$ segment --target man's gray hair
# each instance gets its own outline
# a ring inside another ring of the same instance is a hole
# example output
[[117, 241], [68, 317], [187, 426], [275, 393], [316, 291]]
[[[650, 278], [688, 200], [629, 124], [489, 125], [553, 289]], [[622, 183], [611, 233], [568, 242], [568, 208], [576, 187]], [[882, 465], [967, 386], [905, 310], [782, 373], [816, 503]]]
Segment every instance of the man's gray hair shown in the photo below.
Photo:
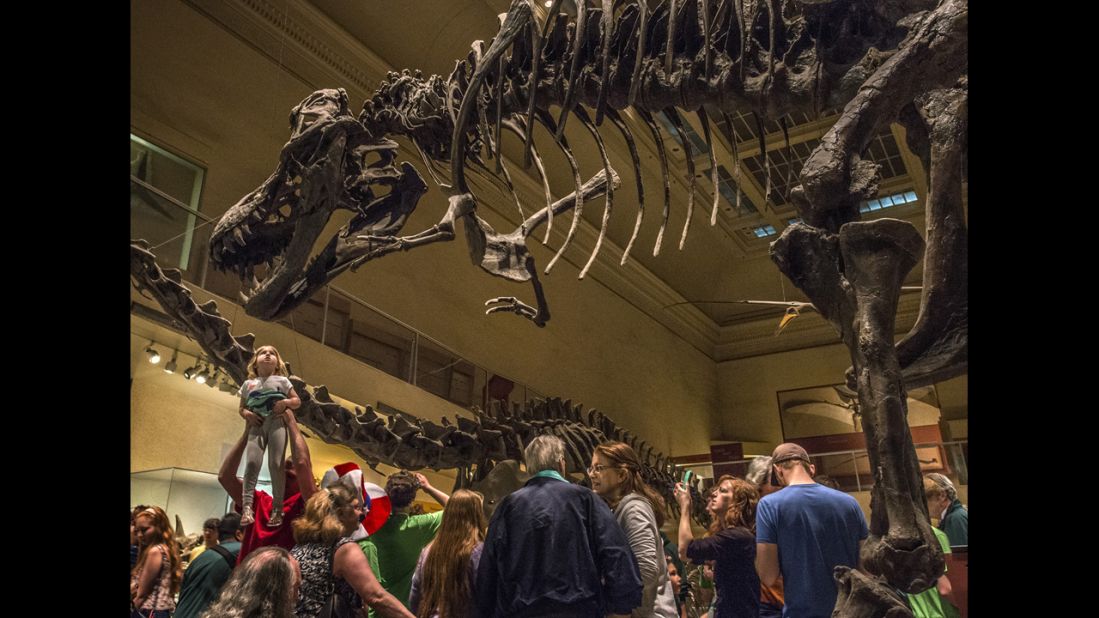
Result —
[[957, 497], [957, 491], [951, 480], [946, 476], [939, 473], [929, 473], [925, 476], [944, 490], [949, 501], [954, 501]]
[[758, 487], [766, 483], [769, 479], [771, 469], [772, 457], [768, 456], [758, 456], [751, 460], [749, 464], [745, 479], [749, 482], [754, 484]]
[[557, 470], [560, 460], [565, 457], [565, 446], [563, 441], [555, 436], [542, 434], [536, 437], [526, 447], [524, 455], [528, 473], [535, 474], [544, 470]]

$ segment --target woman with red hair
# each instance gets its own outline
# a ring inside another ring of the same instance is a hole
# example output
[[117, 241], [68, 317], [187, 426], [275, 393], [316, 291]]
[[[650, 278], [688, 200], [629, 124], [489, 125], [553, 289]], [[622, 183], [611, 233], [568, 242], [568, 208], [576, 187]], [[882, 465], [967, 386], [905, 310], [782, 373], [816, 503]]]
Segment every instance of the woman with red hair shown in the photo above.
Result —
[[717, 595], [716, 615], [720, 617], [758, 617], [761, 591], [759, 577], [755, 568], [756, 543], [755, 532], [755, 518], [759, 495], [753, 484], [730, 475], [723, 475], [717, 482], [707, 508], [713, 516], [709, 537], [694, 540], [690, 524], [691, 496], [682, 483], [676, 483], [675, 495], [681, 510], [678, 539], [680, 556], [683, 560], [689, 559], [698, 564], [710, 560], [714, 561], [714, 583]]

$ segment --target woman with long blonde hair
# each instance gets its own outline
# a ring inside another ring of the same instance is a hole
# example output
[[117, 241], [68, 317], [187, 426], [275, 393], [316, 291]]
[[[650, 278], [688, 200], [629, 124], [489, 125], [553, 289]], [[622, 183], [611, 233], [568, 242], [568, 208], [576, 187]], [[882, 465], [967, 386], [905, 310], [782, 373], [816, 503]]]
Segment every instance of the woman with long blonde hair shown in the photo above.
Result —
[[131, 576], [132, 616], [144, 618], [168, 618], [175, 607], [175, 595], [179, 589], [182, 578], [182, 566], [172, 527], [165, 512], [160, 507], [150, 506], [136, 513], [134, 530], [141, 550]]
[[483, 508], [483, 496], [475, 491], [459, 490], [449, 497], [436, 539], [422, 550], [412, 581], [409, 605], [418, 618], [462, 618], [473, 615], [473, 588], [487, 526]]
[[367, 606], [383, 617], [413, 618], [412, 614], [394, 597], [384, 590], [371, 569], [364, 553], [349, 536], [358, 528], [361, 518], [369, 510], [364, 505], [361, 493], [338, 483], [313, 494], [306, 503], [304, 513], [293, 521], [292, 526], [296, 544], [289, 554], [299, 562], [301, 573], [301, 586], [295, 614], [297, 618], [315, 618], [322, 610], [334, 592], [338, 593], [347, 608]]
[[690, 524], [691, 496], [682, 482], [676, 484], [675, 496], [680, 506], [680, 520], [678, 537], [680, 558], [700, 564], [705, 561], [714, 561], [714, 585], [717, 597], [715, 613], [718, 617], [733, 616], [758, 616], [761, 595], [760, 580], [755, 567], [756, 547], [755, 531], [756, 525], [756, 512], [759, 496], [754, 484], [730, 475], [723, 475], [718, 480], [706, 508], [713, 516], [709, 537], [694, 540]]
[[612, 441], [596, 446], [588, 472], [594, 492], [606, 501], [614, 513], [618, 523], [625, 533], [638, 564], [643, 586], [641, 605], [631, 612], [633, 618], [676, 618], [677, 614], [673, 588], [664, 559], [663, 541], [658, 530], [664, 519], [665, 503], [662, 497], [642, 479], [640, 461], [634, 449], [625, 443]]

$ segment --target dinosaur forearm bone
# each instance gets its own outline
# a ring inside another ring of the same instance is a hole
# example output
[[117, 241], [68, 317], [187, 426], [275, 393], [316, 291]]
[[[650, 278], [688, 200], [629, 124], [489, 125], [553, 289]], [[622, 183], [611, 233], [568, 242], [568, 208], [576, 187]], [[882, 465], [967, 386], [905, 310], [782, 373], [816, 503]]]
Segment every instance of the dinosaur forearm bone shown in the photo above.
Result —
[[968, 243], [962, 199], [962, 182], [961, 175], [967, 129], [967, 89], [964, 80], [959, 87], [934, 91], [918, 98], [902, 117], [909, 134], [909, 143], [920, 157], [929, 176], [929, 188], [925, 208], [927, 243], [923, 269], [923, 288], [919, 316], [911, 330], [897, 345], [898, 359], [903, 369], [906, 387], [914, 388], [950, 378], [965, 372], [968, 366]]

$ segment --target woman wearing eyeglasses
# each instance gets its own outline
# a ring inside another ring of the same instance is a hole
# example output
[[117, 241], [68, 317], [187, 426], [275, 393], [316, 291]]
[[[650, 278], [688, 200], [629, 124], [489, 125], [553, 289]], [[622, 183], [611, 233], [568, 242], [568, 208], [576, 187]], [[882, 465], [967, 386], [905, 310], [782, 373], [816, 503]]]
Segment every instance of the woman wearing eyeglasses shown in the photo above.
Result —
[[605, 500], [614, 513], [619, 524], [625, 533], [638, 564], [643, 585], [642, 604], [631, 612], [633, 618], [677, 618], [677, 613], [673, 589], [665, 563], [663, 545], [659, 530], [664, 518], [665, 504], [660, 495], [643, 481], [640, 475], [640, 462], [634, 450], [627, 444], [620, 442], [608, 442], [595, 447], [589, 472], [593, 491]]

